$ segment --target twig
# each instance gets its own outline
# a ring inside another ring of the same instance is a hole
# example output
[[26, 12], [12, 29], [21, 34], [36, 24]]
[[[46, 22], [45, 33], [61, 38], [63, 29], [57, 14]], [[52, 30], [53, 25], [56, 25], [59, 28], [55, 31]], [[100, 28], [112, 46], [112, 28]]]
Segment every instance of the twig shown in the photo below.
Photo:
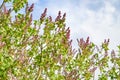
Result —
[[37, 75], [36, 80], [40, 80], [39, 79], [41, 75], [41, 69], [39, 67], [38, 73], [38, 77]]
[[4, 0], [0, 6], [0, 11], [4, 5], [5, 1], [4, 3]]

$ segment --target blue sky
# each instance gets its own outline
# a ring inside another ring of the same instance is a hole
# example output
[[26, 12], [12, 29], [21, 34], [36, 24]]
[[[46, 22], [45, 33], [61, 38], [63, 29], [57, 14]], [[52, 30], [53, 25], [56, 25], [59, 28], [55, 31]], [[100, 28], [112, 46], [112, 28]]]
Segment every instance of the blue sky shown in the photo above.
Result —
[[34, 16], [35, 19], [39, 18], [40, 15], [44, 9], [44, 8], [48, 8], [48, 15], [50, 15], [54, 17], [57, 16], [58, 11], [62, 11], [62, 13], [66, 12], [67, 13], [66, 24], [68, 26], [70, 26], [71, 30], [71, 38], [75, 40], [74, 41], [73, 45], [76, 46], [76, 38], [82, 38], [80, 37], [87, 38], [85, 37], [90, 36], [91, 41], [92, 41], [97, 44], [100, 45], [101, 42], [105, 40], [104, 39], [110, 38], [110, 47], [113, 48], [119, 44], [120, 44], [120, 39], [119, 35], [120, 31], [120, 0], [29, 0], [29, 3], [35, 3]]
[[110, 46], [111, 48], [115, 48], [119, 43], [120, 45], [120, 39], [119, 35], [120, 31], [120, 0], [28, 0], [29, 2], [29, 4], [35, 3], [35, 5], [33, 15], [34, 19], [39, 19], [40, 16], [44, 9], [45, 8], [49, 9], [48, 10], [47, 15], [48, 13], [48, 16], [56, 17], [59, 10], [60, 11], [63, 13], [66, 12], [67, 14], [66, 21], [66, 25], [71, 28], [71, 38], [74, 39], [73, 46], [77, 46], [76, 41], [77, 38], [82, 38], [82, 37], [86, 39], [87, 36], [90, 36], [91, 41], [92, 41], [96, 44], [100, 45], [100, 43], [106, 39], [110, 38]]

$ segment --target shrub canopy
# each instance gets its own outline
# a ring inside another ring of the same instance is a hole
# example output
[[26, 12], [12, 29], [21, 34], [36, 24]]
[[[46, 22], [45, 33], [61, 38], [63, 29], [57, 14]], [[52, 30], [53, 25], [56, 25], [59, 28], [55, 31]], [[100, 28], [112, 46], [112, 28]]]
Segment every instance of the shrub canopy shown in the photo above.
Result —
[[[33, 20], [32, 12], [34, 7], [34, 4], [28, 5], [28, 4], [27, 0], [3, 0], [3, 2], [0, 6], [0, 79], [3, 80], [56, 80], [88, 80], [92, 79], [94, 80], [96, 75], [97, 74], [95, 74], [98, 70], [100, 73], [98, 77], [99, 80], [118, 79], [120, 79], [120, 51], [117, 52], [113, 50], [112, 51], [108, 49], [109, 43], [109, 39], [104, 41], [101, 45], [100, 47], [99, 47], [92, 42], [90, 42], [89, 37], [85, 40], [83, 38], [77, 39], [78, 44], [79, 48], [77, 49], [73, 49], [72, 46], [72, 41], [70, 38], [70, 31], [69, 27], [66, 27], [65, 22], [65, 18], [66, 14], [65, 12], [62, 16], [61, 11], [58, 12], [58, 16], [53, 21], [51, 16], [47, 16], [47, 7], [43, 12], [38, 20]], [[25, 9], [25, 13], [23, 14], [19, 12], [19, 11], [24, 8]], [[7, 5], [5, 4], [13, 4], [10, 8], [5, 6]], [[16, 12], [13, 16], [12, 12]], [[118, 46], [119, 51], [120, 50], [120, 46]]]

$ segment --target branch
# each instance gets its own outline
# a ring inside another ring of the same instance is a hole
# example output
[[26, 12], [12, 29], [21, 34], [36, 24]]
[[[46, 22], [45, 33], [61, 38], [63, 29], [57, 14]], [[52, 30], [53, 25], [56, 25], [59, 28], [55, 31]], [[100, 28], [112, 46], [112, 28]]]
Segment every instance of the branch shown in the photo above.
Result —
[[41, 76], [41, 72], [40, 68], [39, 68], [37, 76], [35, 80], [39, 80]]
[[0, 6], [0, 10], [1, 10], [5, 2], [4, 0]]

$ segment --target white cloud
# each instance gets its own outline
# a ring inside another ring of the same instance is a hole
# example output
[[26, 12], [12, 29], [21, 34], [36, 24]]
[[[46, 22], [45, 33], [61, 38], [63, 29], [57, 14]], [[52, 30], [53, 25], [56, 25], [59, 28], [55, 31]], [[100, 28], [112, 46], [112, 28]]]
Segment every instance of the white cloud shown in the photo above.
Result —
[[[83, 21], [82, 25], [81, 25], [84, 30], [89, 33], [92, 38], [93, 42], [100, 43], [100, 41], [102, 41], [107, 38], [110, 38], [111, 40], [111, 48], [116, 46], [118, 43], [120, 39], [117, 34], [119, 34], [120, 30], [119, 26], [120, 26], [120, 24], [117, 23], [116, 21], [117, 18], [113, 17], [115, 16], [117, 11], [116, 10], [114, 6], [109, 3], [111, 2], [105, 2], [105, 6], [103, 6], [100, 10], [96, 11], [98, 12], [94, 11], [89, 10], [89, 9], [84, 12], [84, 14], [87, 14], [87, 18]], [[117, 25], [115, 24], [119, 24]]]
[[35, 3], [36, 3], [41, 0], [28, 0], [28, 1], [30, 4]]

